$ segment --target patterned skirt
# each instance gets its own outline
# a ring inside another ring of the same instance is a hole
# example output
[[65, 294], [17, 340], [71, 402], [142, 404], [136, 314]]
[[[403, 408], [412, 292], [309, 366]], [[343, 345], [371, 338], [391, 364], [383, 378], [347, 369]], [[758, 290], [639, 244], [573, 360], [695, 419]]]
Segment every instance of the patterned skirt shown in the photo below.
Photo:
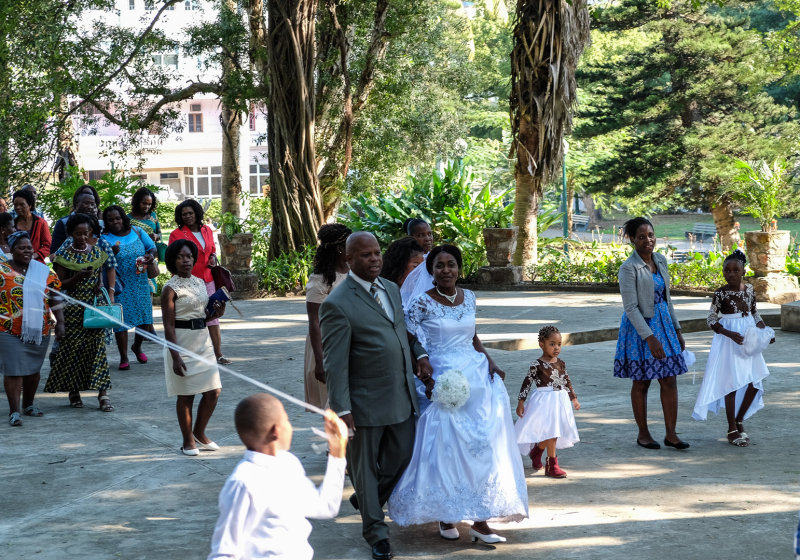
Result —
[[635, 380], [649, 380], [665, 378], [686, 373], [687, 369], [675, 328], [670, 315], [668, 305], [665, 301], [656, 303], [654, 317], [645, 320], [655, 336], [661, 344], [666, 355], [664, 359], [658, 360], [653, 357], [645, 340], [641, 338], [625, 313], [623, 313], [619, 331], [614, 364], [614, 377], [629, 378]]
[[65, 327], [65, 336], [53, 350], [50, 356], [51, 369], [44, 390], [51, 393], [80, 391], [92, 389], [97, 390], [106, 390], [111, 388], [111, 383], [105, 345], [105, 329], [87, 329], [83, 327], [83, 307], [79, 305], [68, 305], [64, 307]]

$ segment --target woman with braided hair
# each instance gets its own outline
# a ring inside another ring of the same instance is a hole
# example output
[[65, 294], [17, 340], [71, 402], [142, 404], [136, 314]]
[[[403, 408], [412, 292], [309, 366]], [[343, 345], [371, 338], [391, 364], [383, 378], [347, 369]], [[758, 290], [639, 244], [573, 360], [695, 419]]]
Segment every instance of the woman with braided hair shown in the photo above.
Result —
[[345, 244], [348, 237], [352, 232], [349, 228], [341, 224], [334, 223], [323, 225], [319, 230], [317, 236], [319, 241], [314, 260], [314, 268], [306, 286], [306, 306], [309, 323], [309, 332], [307, 336], [304, 361], [305, 365], [304, 371], [305, 401], [321, 408], [325, 407], [328, 399], [323, 361], [323, 354], [319, 320], [319, 310], [322, 303], [335, 287], [347, 277], [348, 267], [345, 258]]

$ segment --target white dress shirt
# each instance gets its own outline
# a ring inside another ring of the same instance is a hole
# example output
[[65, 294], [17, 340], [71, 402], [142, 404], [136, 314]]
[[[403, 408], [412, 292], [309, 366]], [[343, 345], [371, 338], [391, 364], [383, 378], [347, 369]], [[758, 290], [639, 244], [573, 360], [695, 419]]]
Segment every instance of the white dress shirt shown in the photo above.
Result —
[[[385, 312], [391, 321], [394, 321], [394, 310], [386, 290], [381, 282], [380, 278], [376, 278], [374, 283], [377, 288], [377, 293]], [[373, 283], [367, 280], [362, 279], [351, 271], [349, 271], [349, 275], [368, 292], [370, 298], [372, 298], [371, 288]]]
[[346, 459], [329, 456], [324, 480], [318, 488], [307, 477], [300, 461], [289, 451], [281, 451], [274, 456], [248, 450], [227, 480], [219, 495], [219, 517], [215, 526], [209, 559], [262, 559], [267, 558], [299, 560], [312, 559], [313, 551], [307, 540], [312, 528], [307, 519], [333, 519], [338, 513], [342, 497]]

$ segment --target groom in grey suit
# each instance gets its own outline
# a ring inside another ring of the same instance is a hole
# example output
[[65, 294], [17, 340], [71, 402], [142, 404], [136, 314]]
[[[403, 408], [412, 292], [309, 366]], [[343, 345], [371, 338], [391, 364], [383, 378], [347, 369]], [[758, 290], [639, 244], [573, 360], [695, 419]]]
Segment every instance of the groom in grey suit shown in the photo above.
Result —
[[350, 271], [347, 279], [335, 288], [320, 307], [320, 324], [330, 406], [353, 432], [347, 456], [358, 507], [362, 516], [362, 534], [372, 548], [372, 557], [377, 560], [387, 560], [392, 557], [388, 529], [384, 519], [383, 507], [411, 458], [415, 433], [414, 414], [419, 412], [413, 377], [412, 354], [417, 359], [420, 379], [431, 389], [433, 371], [424, 349], [414, 337], [409, 342], [398, 285], [378, 277], [382, 266], [382, 255], [377, 241], [371, 233], [355, 232], [347, 239], [346, 256]]

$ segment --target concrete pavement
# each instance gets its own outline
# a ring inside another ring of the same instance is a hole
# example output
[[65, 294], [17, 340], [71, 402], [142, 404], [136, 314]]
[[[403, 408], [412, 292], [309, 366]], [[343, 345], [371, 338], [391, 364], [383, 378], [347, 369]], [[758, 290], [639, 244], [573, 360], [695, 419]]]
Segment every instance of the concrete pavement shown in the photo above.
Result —
[[[569, 478], [555, 481], [534, 473], [528, 478], [531, 518], [522, 523], [496, 527], [510, 542], [492, 547], [468, 543], [466, 523], [460, 526], [462, 539], [452, 543], [439, 538], [433, 525], [391, 530], [396, 558], [542, 558], [645, 559], [672, 556], [721, 560], [788, 558], [800, 508], [798, 440], [795, 429], [800, 419], [800, 360], [796, 357], [800, 334], [778, 332], [777, 343], [764, 354], [770, 368], [764, 408], [745, 426], [753, 441], [749, 448], [736, 448], [725, 443], [726, 422], [720, 417], [701, 423], [689, 419], [712, 337], [708, 331], [685, 336], [699, 359], [692, 372], [679, 378], [679, 433], [693, 447], [684, 453], [669, 448], [651, 452], [635, 446], [636, 429], [630, 413], [629, 382], [612, 378], [614, 341], [567, 346], [562, 353], [583, 408], [576, 415], [582, 442], [558, 455]], [[161, 350], [147, 343], [148, 365], [133, 364], [129, 372], [118, 372], [116, 352], [108, 348], [112, 369], [114, 413], [99, 413], [94, 394], [83, 393], [85, 409], [69, 409], [66, 394], [40, 394], [37, 400], [46, 415], [42, 418], [24, 418], [21, 429], [0, 424], [0, 484], [3, 506], [0, 518], [0, 558], [62, 558], [68, 554], [95, 559], [203, 559], [208, 552], [218, 492], [243, 451], [231, 421], [236, 403], [257, 389], [243, 381], [223, 374], [223, 393], [207, 433], [223, 447], [220, 452], [203, 452], [199, 458], [182, 457], [173, 399], [166, 397]], [[306, 329], [305, 304], [301, 297], [236, 302], [245, 316], [241, 319], [231, 309], [223, 322], [223, 347], [235, 370], [296, 396], [302, 396], [303, 347]], [[555, 323], [565, 332], [575, 333], [616, 327], [621, 311], [618, 295], [548, 292], [479, 292], [479, 332], [485, 340], [525, 339], [546, 323]], [[351, 490], [345, 489], [339, 518], [315, 523], [311, 541], [318, 559], [369, 559], [369, 549], [360, 536], [360, 518], [346, 500]], [[320, 418], [288, 404], [287, 410], [296, 428], [293, 449], [316, 481], [324, 470], [324, 457], [312, 452], [310, 426], [321, 425]], [[507, 373], [506, 385], [513, 403], [530, 361], [539, 356], [535, 350], [493, 350], [494, 358]], [[676, 298], [680, 319], [703, 318], [709, 303], [706, 298]], [[664, 437], [656, 384], [650, 398], [652, 432], [657, 439]], [[48, 373], [45, 361], [41, 388]]]

